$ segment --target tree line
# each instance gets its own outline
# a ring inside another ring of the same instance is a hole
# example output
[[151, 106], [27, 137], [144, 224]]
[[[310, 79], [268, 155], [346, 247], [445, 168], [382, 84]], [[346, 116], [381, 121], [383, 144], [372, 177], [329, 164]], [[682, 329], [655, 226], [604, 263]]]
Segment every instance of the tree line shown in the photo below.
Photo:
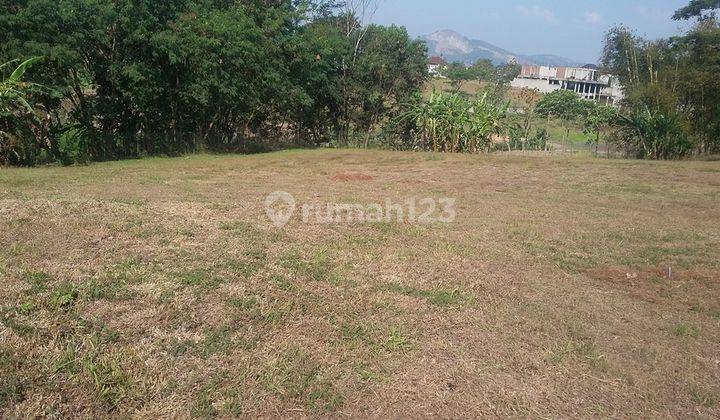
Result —
[[626, 96], [621, 113], [616, 122], [616, 142], [635, 156], [656, 159], [672, 159], [694, 154], [720, 154], [720, 28], [715, 12], [720, 6], [720, 0], [692, 0], [689, 5], [677, 11], [672, 18], [679, 21], [695, 21], [686, 35], [657, 40], [647, 40], [637, 35], [629, 28], [622, 26], [612, 28], [606, 35], [602, 63], [605, 70], [619, 77], [625, 89]]
[[[66, 163], [192, 152], [201, 150], [249, 152], [292, 144], [370, 145], [377, 141], [385, 147], [453, 152], [477, 152], [494, 150], [550, 150], [549, 126], [560, 123], [567, 142], [570, 126], [581, 125], [590, 144], [611, 143], [633, 157], [668, 160], [690, 155], [720, 153], [720, 57], [720, 28], [714, 12], [720, 7], [719, 0], [693, 0], [673, 16], [678, 20], [694, 20], [694, 27], [685, 35], [649, 42], [621, 25], [607, 32], [602, 59], [603, 71], [619, 77], [627, 96], [618, 109], [579, 99], [575, 93], [561, 90], [544, 96], [530, 90], [512, 91], [507, 86], [520, 70], [516, 64], [497, 66], [485, 59], [469, 67], [454, 62], [441, 71], [454, 85], [453, 93], [422, 94], [428, 77], [426, 44], [411, 38], [403, 27], [367, 24], [374, 0], [63, 0], [0, 0], [0, 143], [0, 163], [18, 165], [57, 162]], [[483, 90], [473, 97], [460, 91], [462, 81], [480, 80]]]
[[[370, 0], [337, 2], [302, 0], [0, 0], [0, 57], [2, 86], [13, 86], [12, 92], [0, 93], [0, 162], [21, 166], [54, 161], [68, 163], [209, 150], [249, 151], [290, 141], [309, 144], [367, 142], [374, 129], [400, 114], [405, 103], [422, 88], [427, 76], [427, 51], [424, 43], [411, 39], [403, 27], [366, 24]], [[22, 62], [24, 78], [14, 71]]]

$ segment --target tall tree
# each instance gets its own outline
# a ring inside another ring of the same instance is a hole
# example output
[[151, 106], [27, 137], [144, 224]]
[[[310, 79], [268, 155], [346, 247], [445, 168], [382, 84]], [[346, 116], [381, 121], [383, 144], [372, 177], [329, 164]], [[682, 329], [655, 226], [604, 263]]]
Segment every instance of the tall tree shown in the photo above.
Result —
[[405, 28], [394, 26], [386, 27], [371, 24], [360, 46], [358, 56], [353, 74], [353, 101], [357, 103], [354, 120], [358, 127], [366, 133], [365, 146], [367, 147], [371, 132], [383, 118], [391, 118], [397, 115], [401, 108], [427, 79], [427, 48], [423, 42], [411, 39]]
[[714, 15], [714, 11], [720, 8], [720, 0], [691, 0], [689, 5], [677, 10], [673, 16], [673, 20], [689, 20], [695, 18], [703, 19], [715, 16]]

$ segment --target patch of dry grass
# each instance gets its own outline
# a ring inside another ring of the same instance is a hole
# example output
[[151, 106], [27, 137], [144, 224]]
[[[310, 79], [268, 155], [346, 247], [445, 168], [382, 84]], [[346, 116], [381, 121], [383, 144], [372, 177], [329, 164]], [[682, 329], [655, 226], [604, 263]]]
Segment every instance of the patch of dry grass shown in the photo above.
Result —
[[[7, 416], [220, 417], [314, 416], [445, 417], [488, 416], [576, 417], [604, 416], [719, 417], [720, 341], [720, 172], [714, 162], [641, 162], [582, 158], [505, 155], [477, 156], [318, 149], [251, 156], [199, 156], [106, 163], [73, 168], [0, 169], [0, 412]], [[276, 189], [291, 192], [300, 203], [378, 203], [425, 197], [457, 197], [458, 220], [451, 224], [303, 224], [296, 218], [279, 230], [266, 219], [262, 202]]]

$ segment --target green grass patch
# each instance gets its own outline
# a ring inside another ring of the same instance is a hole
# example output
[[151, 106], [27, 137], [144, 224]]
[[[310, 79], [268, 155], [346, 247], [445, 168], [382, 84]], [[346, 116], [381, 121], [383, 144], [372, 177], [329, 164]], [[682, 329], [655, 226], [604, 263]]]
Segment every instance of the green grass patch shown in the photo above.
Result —
[[298, 287], [291, 281], [284, 276], [279, 274], [274, 274], [269, 277], [269, 282], [275, 285], [278, 289], [289, 292], [296, 291]]
[[390, 326], [387, 336], [385, 340], [382, 344], [383, 349], [389, 352], [402, 352], [410, 350], [412, 348], [411, 341], [402, 331], [398, 326]]
[[691, 392], [691, 398], [693, 402], [697, 405], [707, 408], [711, 409], [718, 405], [720, 398], [715, 394], [711, 392], [704, 391], [697, 389], [693, 389]]
[[200, 346], [201, 355], [206, 358], [214, 354], [223, 353], [227, 353], [234, 345], [233, 337], [235, 329], [229, 325], [224, 325], [210, 329], [205, 332], [205, 337]]
[[320, 364], [298, 347], [294, 347], [280, 354], [267, 368], [262, 380], [266, 388], [284, 400], [295, 401], [302, 404], [315, 414], [331, 413], [342, 407], [345, 398], [334, 389], [331, 379], [325, 376]]
[[194, 270], [179, 272], [174, 274], [175, 279], [182, 285], [196, 288], [203, 291], [213, 290], [226, 281], [225, 279], [219, 276], [215, 275], [208, 269], [194, 269]]
[[254, 238], [258, 237], [261, 233], [256, 227], [250, 223], [242, 221], [234, 221], [230, 222], [220, 223], [220, 229], [224, 231], [230, 232], [236, 235], [245, 237], [250, 238]]
[[602, 371], [607, 370], [608, 365], [600, 349], [593, 340], [585, 339], [587, 340], [567, 340], [557, 347], [550, 351], [546, 359], [551, 365], [560, 365], [568, 358], [572, 358]]
[[328, 282], [332, 284], [337, 285], [341, 283], [341, 278], [335, 269], [328, 251], [324, 250], [318, 250], [309, 258], [305, 259], [296, 251], [290, 252], [283, 257], [280, 262], [281, 266], [293, 272], [297, 275], [305, 278], [311, 281], [320, 282]]
[[[239, 378], [233, 378], [229, 380], [226, 371], [212, 376], [210, 380], [205, 383], [200, 385], [199, 389], [195, 393], [195, 397], [191, 409], [191, 416], [195, 418], [236, 418], [240, 416], [244, 413], [243, 403], [240, 395], [234, 385], [227, 386], [228, 381], [231, 385]], [[218, 404], [217, 401], [222, 401], [222, 404]]]
[[127, 401], [134, 398], [139, 393], [137, 381], [128, 366], [132, 364], [136, 369], [143, 366], [142, 361], [127, 351], [113, 348], [109, 346], [109, 340], [100, 333], [96, 332], [82, 339], [77, 337], [67, 341], [64, 351], [52, 364], [55, 373], [65, 374], [70, 379], [91, 388], [97, 397], [106, 407], [109, 411], [113, 411]]
[[137, 294], [129, 288], [126, 284], [115, 281], [102, 281], [94, 278], [89, 281], [80, 287], [80, 295], [84, 300], [93, 301], [99, 300], [114, 301], [123, 301], [130, 300]]
[[24, 400], [25, 388], [24, 390], [23, 380], [20, 375], [20, 361], [8, 350], [1, 346], [0, 347], [0, 381], [0, 412], [10, 408]]
[[203, 333], [203, 339], [199, 341], [187, 340], [180, 340], [176, 338], [171, 339], [165, 346], [166, 351], [172, 356], [177, 357], [189, 354], [205, 359], [215, 355], [227, 355], [231, 350], [239, 345], [244, 344], [243, 348], [249, 348], [246, 343], [237, 340], [236, 334], [239, 330], [232, 324], [224, 324], [219, 326], [206, 329]]
[[27, 271], [23, 272], [21, 276], [24, 281], [28, 282], [31, 286], [30, 294], [34, 294], [41, 293], [47, 290], [47, 286], [52, 280], [52, 276], [47, 273], [40, 271]]
[[338, 327], [341, 341], [347, 345], [350, 350], [357, 350], [368, 349], [371, 355], [376, 356], [384, 352], [388, 353], [403, 352], [409, 351], [412, 347], [411, 339], [405, 335], [399, 326], [393, 325], [384, 330], [370, 323], [354, 319], [342, 321]]
[[679, 324], [674, 330], [674, 335], [678, 337], [683, 337], [698, 338], [700, 335], [700, 331], [698, 327], [692, 325], [686, 324]]
[[476, 299], [474, 295], [463, 291], [459, 289], [449, 289], [439, 288], [428, 290], [392, 283], [381, 286], [379, 290], [402, 295], [425, 300], [432, 305], [443, 307], [459, 307], [472, 305]]
[[297, 311], [303, 312], [303, 308], [293, 300], [281, 301], [275, 301], [264, 304], [261, 297], [256, 295], [251, 295], [238, 298], [236, 297], [230, 298], [227, 302], [230, 306], [239, 310], [243, 316], [251, 321], [274, 325], [279, 325], [292, 314]]
[[128, 284], [138, 284], [143, 282], [147, 276], [147, 268], [143, 265], [143, 261], [137, 257], [130, 257], [122, 260], [108, 269], [105, 275], [107, 281], [118, 282]]
[[261, 249], [255, 249], [244, 252], [242, 258], [229, 260], [226, 265], [227, 269], [234, 274], [242, 276], [247, 279], [250, 278], [261, 270], [267, 266], [267, 252]]
[[36, 332], [35, 328], [31, 325], [29, 325], [17, 319], [17, 313], [20, 312], [19, 310], [15, 311], [9, 308], [2, 308], [0, 311], [0, 323], [21, 337], [26, 337], [30, 336]]
[[210, 383], [204, 385], [198, 392], [191, 408], [191, 414], [193, 418], [198, 418], [209, 419], [218, 417], [219, 413], [213, 404], [215, 397], [214, 393], [216, 385], [216, 381], [210, 381]]
[[71, 283], [62, 283], [54, 289], [48, 298], [47, 303], [50, 309], [54, 311], [70, 311], [74, 307], [80, 296], [80, 292], [77, 286]]

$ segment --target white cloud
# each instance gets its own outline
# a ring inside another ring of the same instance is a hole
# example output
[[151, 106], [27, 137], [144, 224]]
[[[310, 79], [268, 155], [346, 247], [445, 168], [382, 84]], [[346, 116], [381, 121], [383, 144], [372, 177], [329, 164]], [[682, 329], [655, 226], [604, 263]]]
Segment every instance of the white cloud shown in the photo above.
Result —
[[549, 23], [557, 23], [558, 19], [554, 13], [550, 9], [543, 8], [537, 5], [529, 6], [521, 5], [516, 8], [519, 13], [525, 16], [543, 19], [544, 20]]
[[595, 11], [587, 11], [584, 15], [584, 22], [591, 25], [599, 25], [603, 23], [605, 21], [603, 16], [599, 13]]

